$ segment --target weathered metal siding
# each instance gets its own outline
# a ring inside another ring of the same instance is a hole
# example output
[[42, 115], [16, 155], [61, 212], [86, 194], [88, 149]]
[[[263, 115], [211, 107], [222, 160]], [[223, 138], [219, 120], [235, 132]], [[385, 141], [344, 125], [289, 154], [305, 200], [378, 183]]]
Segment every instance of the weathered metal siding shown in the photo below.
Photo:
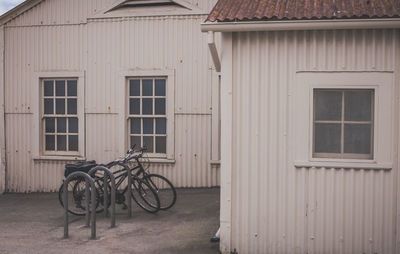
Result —
[[[254, 32], [233, 34], [233, 128], [232, 139], [232, 224], [231, 249], [241, 253], [395, 253], [395, 245], [397, 190], [397, 148], [393, 148], [395, 161], [393, 170], [375, 170], [332, 168], [295, 168], [293, 154], [293, 130], [296, 124], [290, 109], [296, 71], [398, 71], [399, 62], [396, 55], [400, 49], [399, 33], [395, 30], [369, 31]], [[397, 106], [394, 110], [397, 125], [399, 112]]]
[[[5, 107], [6, 123], [7, 191], [16, 192], [41, 191], [56, 191], [63, 177], [63, 166], [67, 161], [34, 160], [32, 153], [33, 138], [31, 127], [33, 122], [31, 90], [36, 89], [35, 72], [68, 71], [83, 71], [85, 75], [85, 158], [105, 162], [118, 158], [126, 151], [119, 151], [119, 137], [126, 133], [119, 133], [120, 128], [118, 103], [121, 99], [116, 91], [121, 82], [121, 71], [128, 69], [175, 69], [175, 139], [174, 146], [175, 163], [159, 163], [152, 165], [152, 171], [161, 173], [170, 179], [177, 187], [206, 187], [219, 185], [219, 170], [217, 166], [211, 166], [211, 133], [212, 109], [211, 92], [213, 68], [211, 59], [207, 50], [206, 35], [200, 33], [200, 24], [207, 16], [180, 16], [113, 19], [100, 21], [91, 19], [87, 24], [70, 24], [59, 25], [71, 17], [67, 12], [66, 19], [54, 21], [59, 8], [67, 8], [80, 9], [75, 4], [80, 1], [72, 1], [70, 6], [64, 3], [57, 5], [61, 1], [47, 0], [30, 11], [6, 25], [5, 30]], [[91, 12], [79, 10], [80, 14], [70, 21], [71, 23]], [[211, 6], [213, 1], [203, 2], [199, 1], [199, 6]], [[83, 6], [102, 6], [90, 1]], [[39, 23], [43, 17], [48, 21], [47, 26]]]

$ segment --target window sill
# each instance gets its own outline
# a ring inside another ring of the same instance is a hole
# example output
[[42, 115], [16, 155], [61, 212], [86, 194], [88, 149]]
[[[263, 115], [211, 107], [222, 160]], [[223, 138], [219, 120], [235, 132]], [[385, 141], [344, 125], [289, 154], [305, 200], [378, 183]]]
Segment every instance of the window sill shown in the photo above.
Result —
[[168, 164], [175, 164], [176, 160], [175, 162], [175, 159], [159, 158], [148, 158], [150, 163]]
[[295, 161], [293, 165], [297, 168], [312, 168], [310, 167], [320, 168], [324, 167], [325, 168], [348, 169], [362, 169], [383, 170], [391, 170], [393, 166], [392, 164], [388, 163], [377, 163], [374, 161], [369, 162], [365, 161], [361, 162], [355, 161], [352, 162], [348, 161], [341, 162], [333, 161]]
[[86, 159], [85, 157], [75, 156], [55, 156], [45, 155], [43, 156], [37, 156], [32, 159], [35, 161], [75, 161], [77, 162], [86, 161]]

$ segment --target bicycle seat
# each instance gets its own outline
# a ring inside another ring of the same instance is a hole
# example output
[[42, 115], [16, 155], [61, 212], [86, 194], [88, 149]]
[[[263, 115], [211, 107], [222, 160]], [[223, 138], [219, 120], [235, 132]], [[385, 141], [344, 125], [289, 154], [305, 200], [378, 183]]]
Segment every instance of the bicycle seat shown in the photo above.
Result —
[[80, 171], [83, 172], [88, 173], [93, 167], [97, 166], [96, 161], [92, 160], [93, 161], [89, 161], [73, 164], [66, 164], [65, 167], [64, 176], [66, 177], [70, 174], [74, 172]]

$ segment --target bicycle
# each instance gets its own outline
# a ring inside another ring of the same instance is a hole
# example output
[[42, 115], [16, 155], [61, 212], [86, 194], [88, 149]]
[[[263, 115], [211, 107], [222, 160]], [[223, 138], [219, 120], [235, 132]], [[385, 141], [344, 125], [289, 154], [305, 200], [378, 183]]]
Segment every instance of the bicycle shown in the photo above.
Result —
[[[121, 160], [115, 160], [105, 165], [101, 165], [110, 169], [116, 166], [123, 167], [113, 172], [116, 182], [116, 204], [122, 204], [126, 209], [125, 198], [125, 193], [127, 190], [127, 186], [121, 190], [119, 188], [128, 175], [127, 171], [131, 172], [132, 182], [132, 197], [141, 208], [149, 212], [153, 213], [159, 210], [166, 210], [172, 207], [176, 201], [176, 191], [172, 183], [166, 177], [156, 174], [150, 174], [143, 166], [141, 159], [147, 148], [141, 148], [137, 151], [134, 151], [135, 144], [131, 149], [129, 149], [125, 158]], [[78, 179], [70, 182], [72, 193], [70, 203], [76, 206], [68, 210], [75, 215], [85, 215], [85, 190], [86, 186], [83, 179]], [[97, 202], [96, 203], [96, 211], [100, 213], [103, 209], [99, 204], [103, 205], [104, 196], [103, 189], [103, 177], [95, 176]], [[66, 165], [66, 169], [65, 176], [77, 170], [87, 172], [96, 165], [95, 161], [90, 161], [82, 164], [72, 164]], [[135, 159], [137, 166], [129, 168], [128, 163], [131, 159]], [[59, 191], [59, 199], [62, 206], [62, 184]], [[140, 153], [136, 155], [131, 155], [136, 152]], [[133, 175], [132, 171], [137, 171]], [[109, 187], [110, 189], [110, 182], [108, 182]], [[107, 206], [111, 205], [108, 202]]]
[[[129, 173], [132, 178], [132, 192], [131, 196], [138, 205], [143, 209], [151, 213], [157, 212], [160, 208], [160, 201], [157, 194], [148, 183], [132, 173], [132, 170], [126, 164], [127, 161], [132, 159], [136, 156], [130, 156], [130, 152], [124, 159], [113, 161], [105, 165], [100, 165], [109, 168], [118, 165], [123, 167], [114, 172], [116, 183], [116, 203], [121, 204], [126, 208], [125, 199], [125, 194], [129, 186], [122, 187], [122, 183], [127, 179]], [[86, 188], [85, 179], [78, 177], [69, 182], [68, 190], [72, 192], [69, 198], [73, 200], [68, 203], [72, 205], [68, 209], [69, 212], [75, 215], [85, 215], [86, 211], [86, 205], [85, 192]], [[95, 208], [97, 213], [103, 211], [104, 207], [104, 194], [103, 192], [104, 180], [103, 176], [94, 175], [95, 182], [96, 200]], [[82, 171], [88, 173], [90, 169], [98, 165], [94, 160], [86, 163], [72, 164], [66, 164], [65, 176], [67, 176], [71, 173], [77, 171]], [[59, 189], [59, 201], [62, 207], [63, 205], [63, 182]]]

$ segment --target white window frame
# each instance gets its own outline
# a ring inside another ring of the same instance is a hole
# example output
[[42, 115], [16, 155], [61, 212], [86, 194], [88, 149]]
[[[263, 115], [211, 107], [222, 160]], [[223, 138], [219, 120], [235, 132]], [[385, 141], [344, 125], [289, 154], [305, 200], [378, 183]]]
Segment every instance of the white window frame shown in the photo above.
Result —
[[127, 71], [122, 71], [120, 75], [120, 82], [121, 86], [119, 94], [119, 111], [120, 133], [124, 133], [119, 138], [119, 145], [120, 155], [124, 156], [129, 148], [130, 141], [129, 138], [129, 107], [128, 101], [129, 95], [129, 79], [140, 78], [156, 78], [158, 77], [166, 79], [166, 107], [167, 129], [167, 133], [166, 154], [148, 153], [148, 155], [153, 162], [171, 163], [175, 163], [175, 129], [174, 125], [175, 119], [174, 109], [175, 105], [175, 100], [174, 96], [175, 92], [175, 70], [129, 70]]
[[[85, 160], [85, 133], [84, 128], [85, 124], [84, 109], [84, 90], [84, 72], [67, 72], [43, 72], [35, 73], [33, 81], [34, 87], [32, 90], [32, 107], [33, 117], [32, 134], [33, 140], [32, 145], [33, 157], [34, 159], [65, 160]], [[43, 102], [42, 90], [43, 88], [43, 80], [48, 80], [51, 79], [73, 79], [77, 80], [77, 106], [78, 128], [78, 151], [45, 151], [44, 145], [44, 128], [42, 120]]]
[[[394, 128], [393, 123], [393, 107], [394, 81], [392, 72], [297, 72], [295, 86], [293, 90], [294, 101], [292, 110], [293, 116], [292, 130], [294, 142], [294, 163], [296, 167], [323, 167], [346, 168], [364, 168], [391, 169], [393, 162], [393, 132]], [[313, 137], [314, 89], [370, 89], [374, 90], [374, 107], [373, 140], [373, 159], [326, 158], [317, 158], [313, 157]]]

